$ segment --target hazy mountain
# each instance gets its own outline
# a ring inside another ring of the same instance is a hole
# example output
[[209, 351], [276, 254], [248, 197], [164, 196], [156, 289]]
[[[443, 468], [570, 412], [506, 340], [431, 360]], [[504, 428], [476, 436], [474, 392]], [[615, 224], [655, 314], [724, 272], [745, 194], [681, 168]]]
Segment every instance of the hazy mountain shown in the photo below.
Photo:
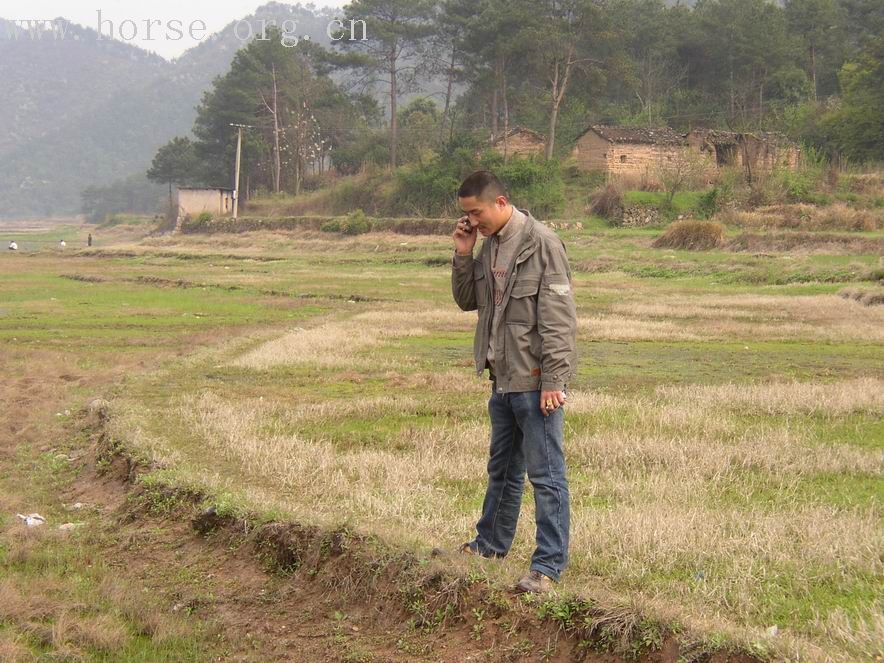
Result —
[[[129, 44], [102, 38], [95, 30], [57, 20], [55, 30], [45, 28], [26, 31], [0, 18], [0, 217], [77, 213], [80, 208], [80, 193], [87, 185], [98, 185], [146, 170], [158, 147], [175, 136], [189, 134], [201, 95], [215, 77], [226, 72], [236, 50], [244, 44], [234, 32], [236, 21], [171, 62]], [[267, 24], [288, 19], [297, 20], [297, 33], [327, 45], [326, 27], [334, 11], [270, 2], [245, 19], [257, 33], [262, 20]]]

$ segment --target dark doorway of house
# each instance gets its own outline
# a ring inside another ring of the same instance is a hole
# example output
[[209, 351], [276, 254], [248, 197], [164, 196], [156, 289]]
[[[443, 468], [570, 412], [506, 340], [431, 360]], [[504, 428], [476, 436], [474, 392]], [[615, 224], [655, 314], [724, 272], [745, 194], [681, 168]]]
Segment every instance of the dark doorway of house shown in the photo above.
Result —
[[716, 145], [716, 162], [718, 166], [727, 166], [735, 164], [736, 149], [736, 145]]

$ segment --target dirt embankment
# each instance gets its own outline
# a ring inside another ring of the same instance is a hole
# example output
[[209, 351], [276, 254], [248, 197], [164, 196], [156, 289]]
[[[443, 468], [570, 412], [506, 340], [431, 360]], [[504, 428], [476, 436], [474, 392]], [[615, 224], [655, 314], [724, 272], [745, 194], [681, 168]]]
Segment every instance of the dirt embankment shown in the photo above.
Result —
[[756, 661], [743, 653], [714, 650], [706, 643], [648, 620], [625, 605], [592, 603], [572, 596], [523, 597], [495, 584], [476, 569], [465, 572], [462, 563], [451, 563], [453, 552], [427, 559], [343, 529], [333, 531], [296, 523], [263, 522], [259, 514], [235, 516], [222, 513], [206, 495], [137, 479], [148, 469], [139, 465], [118, 440], [112, 440], [103, 427], [103, 408], [86, 416], [93, 438], [91, 454], [97, 469], [90, 484], [114, 482], [128, 495], [114, 515], [121, 526], [138, 533], [149, 529], [160, 551], [172, 541], [177, 542], [175, 559], [152, 556], [151, 566], [175, 567], [183, 549], [188, 563], [203, 569], [216, 597], [210, 604], [187, 598], [184, 603], [197, 605], [230, 632], [260, 644], [265, 660], [286, 660], [295, 647], [306, 660], [559, 661]]

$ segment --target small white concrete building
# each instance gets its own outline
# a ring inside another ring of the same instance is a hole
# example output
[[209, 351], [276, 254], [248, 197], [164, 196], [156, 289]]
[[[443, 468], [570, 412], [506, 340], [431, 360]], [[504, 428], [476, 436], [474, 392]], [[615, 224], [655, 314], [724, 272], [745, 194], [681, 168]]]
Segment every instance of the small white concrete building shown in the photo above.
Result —
[[178, 220], [183, 219], [188, 216], [194, 218], [204, 212], [209, 212], [214, 217], [227, 216], [233, 213], [233, 189], [221, 188], [178, 187], [176, 205]]

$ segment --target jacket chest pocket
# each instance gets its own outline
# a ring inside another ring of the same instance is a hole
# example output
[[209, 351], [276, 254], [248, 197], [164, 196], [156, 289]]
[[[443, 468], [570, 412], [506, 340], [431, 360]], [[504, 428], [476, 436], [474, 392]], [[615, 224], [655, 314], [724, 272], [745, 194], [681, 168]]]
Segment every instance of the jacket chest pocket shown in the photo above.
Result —
[[507, 305], [505, 318], [507, 323], [534, 326], [537, 320], [537, 299], [540, 283], [540, 277], [526, 277], [516, 281], [513, 285]]
[[487, 306], [489, 294], [488, 291], [488, 285], [483, 266], [480, 262], [475, 262], [473, 266], [473, 275], [475, 290], [476, 303], [479, 308]]

